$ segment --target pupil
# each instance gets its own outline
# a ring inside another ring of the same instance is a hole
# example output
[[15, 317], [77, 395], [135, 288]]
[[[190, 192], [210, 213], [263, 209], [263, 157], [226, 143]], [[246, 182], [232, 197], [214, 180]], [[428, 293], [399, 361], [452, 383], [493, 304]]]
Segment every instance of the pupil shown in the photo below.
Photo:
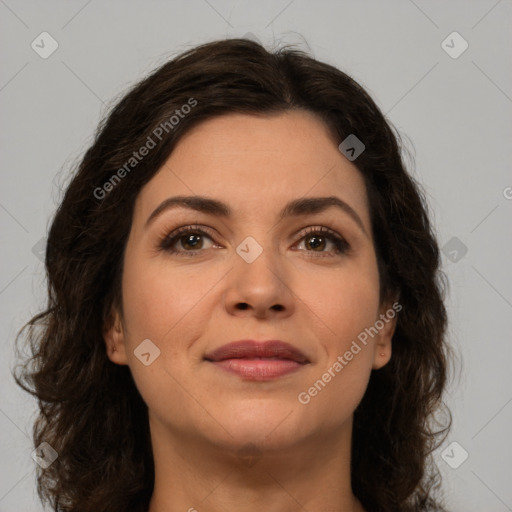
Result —
[[[322, 237], [312, 236], [311, 238], [310, 236], [310, 241], [309, 245], [313, 248], [315, 249], [319, 247], [322, 243], [317, 241], [322, 240]], [[311, 243], [311, 240], [313, 240], [313, 243]]]
[[[186, 245], [188, 245], [194, 248], [199, 242], [200, 244], [200, 238], [199, 236], [195, 234], [191, 234], [186, 237]], [[192, 242], [191, 244], [191, 239], [193, 239], [196, 238], [196, 243]]]

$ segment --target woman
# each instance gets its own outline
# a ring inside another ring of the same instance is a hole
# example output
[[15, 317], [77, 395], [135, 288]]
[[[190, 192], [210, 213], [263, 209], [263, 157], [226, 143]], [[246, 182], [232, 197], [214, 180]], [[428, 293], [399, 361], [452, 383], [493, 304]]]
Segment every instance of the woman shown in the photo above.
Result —
[[297, 51], [284, 49], [271, 53], [251, 40], [233, 39], [205, 44], [176, 57], [134, 87], [112, 110], [80, 164], [50, 227], [46, 256], [49, 291], [48, 308], [28, 323], [33, 356], [17, 381], [38, 398], [41, 413], [34, 429], [35, 446], [51, 447], [57, 458], [38, 473], [39, 494], [58, 511], [215, 511], [226, 510], [383, 512], [439, 510], [433, 493], [440, 480], [430, 455], [450, 426], [437, 431], [431, 426], [445, 387], [449, 349], [445, 341], [446, 318], [438, 250], [422, 194], [401, 161], [399, 139], [367, 93], [343, 72]]

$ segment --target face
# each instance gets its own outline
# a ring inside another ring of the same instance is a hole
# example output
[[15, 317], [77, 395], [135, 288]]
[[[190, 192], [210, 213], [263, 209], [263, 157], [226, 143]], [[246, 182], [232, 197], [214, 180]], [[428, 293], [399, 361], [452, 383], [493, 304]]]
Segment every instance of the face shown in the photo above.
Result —
[[[364, 180], [355, 166], [342, 155], [324, 123], [311, 113], [295, 111], [272, 116], [226, 115], [203, 122], [182, 138], [166, 163], [146, 185], [137, 198], [125, 256], [122, 284], [123, 312], [105, 334], [110, 360], [129, 366], [137, 386], [149, 409], [151, 427], [158, 426], [173, 436], [190, 436], [237, 449], [250, 442], [269, 447], [291, 446], [309, 437], [339, 431], [351, 424], [352, 413], [364, 395], [371, 371], [386, 365], [391, 355], [391, 339], [395, 322], [387, 304], [379, 304], [379, 278]], [[218, 348], [233, 341], [244, 340], [282, 340], [301, 352], [306, 362], [247, 358], [240, 371], [227, 371], [237, 367], [232, 361], [222, 364], [206, 359]], [[226, 211], [194, 209], [175, 203], [159, 208], [165, 201], [178, 196], [201, 196], [223, 203]], [[302, 208], [284, 208], [295, 201], [316, 198], [336, 198], [328, 202], [303, 202]]]

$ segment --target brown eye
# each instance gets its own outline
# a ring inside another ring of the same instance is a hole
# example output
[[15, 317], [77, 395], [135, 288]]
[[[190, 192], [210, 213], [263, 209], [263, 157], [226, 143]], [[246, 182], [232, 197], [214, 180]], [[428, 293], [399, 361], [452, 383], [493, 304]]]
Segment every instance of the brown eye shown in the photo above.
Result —
[[305, 240], [309, 240], [309, 244], [308, 242], [307, 245], [316, 251], [318, 249], [322, 250], [326, 245], [326, 238], [322, 236], [314, 235], [310, 235], [305, 238]]
[[189, 248], [193, 250], [201, 248], [202, 244], [202, 239], [200, 234], [195, 233], [191, 233], [183, 236], [178, 237], [178, 241], [181, 241], [183, 248]]
[[[301, 241], [303, 241], [306, 248], [306, 252], [313, 253], [318, 253], [319, 256], [332, 256], [332, 253], [339, 254], [346, 253], [350, 247], [346, 240], [330, 229], [325, 227], [321, 227], [317, 228], [311, 228], [302, 236]], [[331, 250], [325, 250], [329, 243], [335, 249]]]
[[204, 249], [205, 240], [213, 241], [211, 236], [202, 229], [200, 229], [194, 226], [186, 226], [176, 230], [162, 239], [159, 244], [160, 249], [173, 254], [195, 255], [200, 250]]

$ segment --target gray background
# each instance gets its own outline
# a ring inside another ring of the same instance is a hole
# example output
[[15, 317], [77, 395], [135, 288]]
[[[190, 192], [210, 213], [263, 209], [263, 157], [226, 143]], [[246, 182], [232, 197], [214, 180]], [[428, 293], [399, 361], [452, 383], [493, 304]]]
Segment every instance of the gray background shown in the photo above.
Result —
[[[69, 175], [68, 170], [90, 144], [94, 129], [109, 105], [131, 84], [170, 57], [200, 43], [223, 37], [245, 36], [249, 31], [269, 46], [289, 41], [347, 72], [367, 88], [383, 111], [404, 135], [417, 163], [412, 172], [425, 187], [443, 253], [443, 267], [451, 282], [447, 302], [450, 318], [449, 340], [459, 356], [446, 399], [454, 417], [453, 431], [435, 456], [443, 473], [448, 506], [454, 511], [512, 511], [510, 426], [512, 422], [511, 331], [512, 297], [510, 220], [512, 207], [511, 142], [512, 123], [511, 38], [512, 4], [511, 0], [451, 1], [266, 1], [204, 0], [159, 2], [31, 1], [0, 0], [2, 59], [0, 78], [0, 102], [2, 110], [0, 216], [2, 252], [0, 271], [1, 344], [0, 381], [0, 511], [38, 511], [29, 433], [35, 413], [35, 402], [16, 387], [10, 375], [15, 361], [12, 348], [16, 332], [39, 308], [45, 295], [43, 265], [38, 255], [51, 217]], [[60, 46], [45, 60], [31, 48], [32, 40], [49, 50], [49, 41], [37, 36], [47, 30]], [[457, 36], [445, 39], [456, 30], [470, 46], [455, 59], [446, 52], [459, 53], [463, 46]], [[461, 465], [465, 451], [470, 455]]]

